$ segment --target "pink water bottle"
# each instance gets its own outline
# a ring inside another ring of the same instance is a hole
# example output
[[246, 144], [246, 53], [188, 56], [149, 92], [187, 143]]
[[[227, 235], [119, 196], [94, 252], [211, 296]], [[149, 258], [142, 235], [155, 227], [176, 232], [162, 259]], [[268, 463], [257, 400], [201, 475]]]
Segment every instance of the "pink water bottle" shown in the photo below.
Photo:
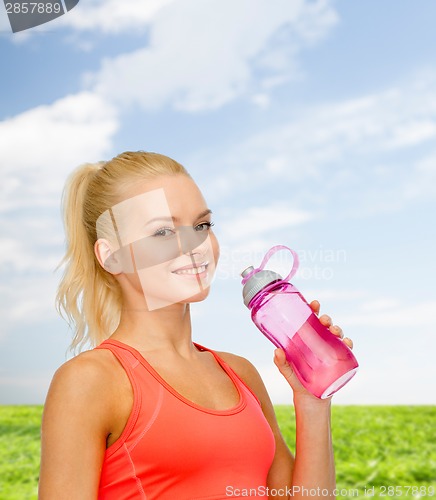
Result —
[[[270, 249], [265, 256], [259, 268], [249, 267], [242, 272], [243, 295], [244, 303], [251, 311], [252, 320], [261, 332], [276, 346], [283, 349], [297, 376], [305, 388], [317, 397], [323, 399], [331, 396], [348, 382], [355, 374], [358, 368], [358, 363], [350, 349], [321, 323], [299, 291], [289, 281], [296, 273], [299, 264], [298, 255], [286, 246], [278, 245]], [[293, 266], [288, 276], [284, 279], [274, 271], [264, 270], [265, 265], [272, 255], [280, 250], [290, 251], [293, 257]]]

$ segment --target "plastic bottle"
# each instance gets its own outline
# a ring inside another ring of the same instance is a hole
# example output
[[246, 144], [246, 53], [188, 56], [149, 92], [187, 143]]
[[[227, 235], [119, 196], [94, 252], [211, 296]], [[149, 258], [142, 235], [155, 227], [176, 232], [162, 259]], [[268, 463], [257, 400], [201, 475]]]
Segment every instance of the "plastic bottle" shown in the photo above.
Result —
[[[305, 388], [318, 398], [324, 399], [331, 396], [348, 382], [355, 374], [358, 368], [358, 363], [352, 352], [340, 339], [330, 332], [326, 326], [322, 325], [302, 295], [289, 281], [297, 271], [299, 263], [298, 256], [292, 249], [282, 245], [277, 245], [270, 249], [265, 256], [259, 268], [249, 267], [242, 272], [243, 296], [245, 305], [251, 310], [251, 317], [256, 326], [275, 346], [283, 349], [298, 378]], [[274, 271], [264, 270], [264, 266], [271, 256], [279, 250], [288, 250], [293, 256], [293, 266], [288, 276], [284, 279]]]

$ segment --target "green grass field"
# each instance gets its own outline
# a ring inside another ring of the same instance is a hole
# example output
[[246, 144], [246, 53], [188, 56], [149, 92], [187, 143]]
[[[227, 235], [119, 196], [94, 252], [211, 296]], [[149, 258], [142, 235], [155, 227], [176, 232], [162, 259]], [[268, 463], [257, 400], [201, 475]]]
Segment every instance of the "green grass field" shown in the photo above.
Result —
[[[335, 450], [338, 489], [343, 490], [338, 498], [422, 498], [436, 496], [436, 406], [373, 406], [333, 406], [333, 438]], [[42, 408], [38, 406], [0, 406], [0, 500], [31, 500], [37, 498], [37, 488], [39, 461], [39, 430]], [[277, 405], [276, 410], [281, 428], [290, 447], [294, 450], [294, 420], [292, 407]], [[307, 492], [307, 497], [314, 496]]]
[[[347, 490], [337, 498], [401, 498], [424, 498], [428, 496], [436, 496], [436, 406], [333, 406], [332, 427], [336, 464], [337, 488]], [[281, 429], [291, 449], [295, 449], [293, 413], [289, 407], [277, 406], [276, 411]]]

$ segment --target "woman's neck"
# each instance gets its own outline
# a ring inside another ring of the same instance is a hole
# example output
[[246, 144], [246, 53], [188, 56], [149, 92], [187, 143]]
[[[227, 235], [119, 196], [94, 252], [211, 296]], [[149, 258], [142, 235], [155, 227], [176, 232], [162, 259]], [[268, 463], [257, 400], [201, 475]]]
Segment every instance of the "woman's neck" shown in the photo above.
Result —
[[118, 327], [113, 334], [111, 338], [121, 341], [141, 351], [172, 350], [181, 354], [188, 354], [194, 347], [192, 343], [191, 330], [190, 303], [179, 303], [151, 311], [147, 310], [146, 306], [140, 307], [133, 305], [125, 304], [121, 312], [120, 322]]

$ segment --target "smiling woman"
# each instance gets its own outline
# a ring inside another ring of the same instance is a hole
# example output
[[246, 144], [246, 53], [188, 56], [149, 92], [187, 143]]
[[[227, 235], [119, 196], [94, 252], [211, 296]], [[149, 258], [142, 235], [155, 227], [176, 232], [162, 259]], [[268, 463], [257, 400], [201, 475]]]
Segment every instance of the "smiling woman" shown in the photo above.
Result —
[[[219, 255], [219, 246], [212, 229], [211, 211], [194, 181], [180, 164], [169, 158], [155, 153], [127, 152], [109, 161], [80, 167], [68, 180], [64, 205], [67, 248], [64, 260], [65, 272], [57, 296], [59, 309], [65, 312], [75, 329], [73, 347], [80, 348], [88, 344], [92, 347], [61, 366], [54, 376], [45, 404], [42, 427], [42, 449], [39, 500], [66, 498], [80, 500], [87, 499], [118, 500], [122, 498], [177, 499], [226, 498], [229, 486], [238, 490], [260, 492], [302, 490], [315, 487], [333, 496], [335, 480], [330, 428], [330, 399], [319, 400], [306, 391], [298, 381], [280, 349], [276, 350], [275, 363], [293, 389], [296, 414], [296, 460], [288, 449], [280, 432], [269, 396], [257, 371], [247, 360], [229, 353], [216, 353], [192, 341], [190, 304], [207, 298]], [[341, 332], [326, 315], [319, 319], [338, 336]], [[316, 301], [311, 306], [317, 314], [320, 306]]]

